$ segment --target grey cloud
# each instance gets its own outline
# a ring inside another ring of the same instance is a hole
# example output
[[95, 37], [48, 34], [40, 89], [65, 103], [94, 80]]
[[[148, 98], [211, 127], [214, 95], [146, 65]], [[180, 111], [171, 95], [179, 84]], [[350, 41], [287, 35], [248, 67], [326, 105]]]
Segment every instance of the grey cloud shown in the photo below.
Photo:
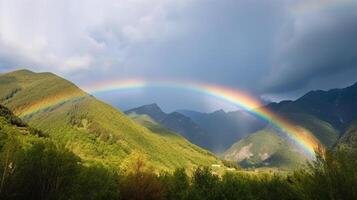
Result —
[[[143, 0], [71, 1], [71, 0], [23, 3], [17, 0], [0, 0], [0, 72], [26, 67], [38, 71], [53, 71], [82, 86], [92, 82], [110, 79], [125, 79], [132, 78], [185, 80], [212, 83], [246, 90], [254, 95], [266, 98], [301, 94], [311, 89], [345, 86], [357, 78], [357, 11], [357, 4], [351, 0], [306, 0], [302, 1], [288, 0], [271, 0], [267, 1], [255, 0]], [[167, 109], [187, 108], [208, 109], [211, 105], [201, 105], [203, 101], [208, 101], [204, 95], [198, 96], [193, 94], [189, 97], [190, 101], [179, 101], [182, 91], [142, 90], [141, 97], [131, 101], [119, 94], [103, 94], [101, 97], [123, 107], [133, 102], [144, 104], [158, 101]], [[304, 11], [305, 7], [312, 10]]]
[[[284, 43], [280, 44], [280, 48], [275, 62], [271, 70], [271, 73], [268, 79], [268, 88], [263, 88], [268, 92], [286, 92], [311, 87], [312, 82], [315, 87], [324, 87], [325, 83], [324, 78], [329, 77], [331, 80], [331, 75], [336, 75], [348, 71], [343, 78], [335, 81], [340, 82], [345, 82], [343, 79], [351, 80], [356, 79], [357, 71], [357, 11], [357, 3], [351, 3], [346, 6], [338, 6], [315, 13], [311, 16], [302, 16], [297, 18], [293, 27], [291, 38]], [[315, 80], [321, 80], [320, 82]]]

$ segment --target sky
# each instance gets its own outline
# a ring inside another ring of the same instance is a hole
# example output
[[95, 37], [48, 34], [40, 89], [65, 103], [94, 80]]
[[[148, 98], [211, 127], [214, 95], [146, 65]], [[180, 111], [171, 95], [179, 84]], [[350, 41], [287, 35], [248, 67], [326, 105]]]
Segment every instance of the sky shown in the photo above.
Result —
[[[156, 80], [174, 80], [180, 82], [187, 82], [191, 81], [218, 85], [244, 91], [265, 102], [297, 98], [310, 90], [344, 87], [357, 82], [357, 0], [157, 0], [32, 0], [0, 0], [0, 73], [25, 68], [38, 72], [49, 71], [64, 77], [81, 87], [110, 80], [142, 79], [147, 81]], [[190, 109], [207, 112], [222, 108], [226, 110], [240, 109], [233, 105], [203, 94], [170, 88], [141, 88], [130, 90], [101, 93], [96, 96], [124, 110], [144, 104], [157, 103], [166, 111], [172, 111], [178, 109]]]

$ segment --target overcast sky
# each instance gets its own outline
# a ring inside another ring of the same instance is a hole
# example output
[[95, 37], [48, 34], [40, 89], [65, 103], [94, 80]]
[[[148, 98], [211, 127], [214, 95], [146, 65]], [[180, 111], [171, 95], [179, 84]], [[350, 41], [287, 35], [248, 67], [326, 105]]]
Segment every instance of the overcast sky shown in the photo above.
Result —
[[[105, 80], [139, 78], [150, 80], [164, 79], [169, 80], [188, 80], [227, 86], [247, 91], [258, 98], [269, 100], [293, 99], [312, 89], [326, 89], [346, 86], [357, 81], [357, 0], [352, 0], [120, 0], [0, 0], [0, 73], [22, 68], [26, 68], [36, 71], [52, 71], [82, 86]], [[221, 108], [230, 110], [238, 108], [208, 96], [178, 90], [149, 88], [132, 91], [103, 93], [99, 97], [123, 109], [157, 101], [166, 111], [185, 108], [203, 111], [210, 111]]]

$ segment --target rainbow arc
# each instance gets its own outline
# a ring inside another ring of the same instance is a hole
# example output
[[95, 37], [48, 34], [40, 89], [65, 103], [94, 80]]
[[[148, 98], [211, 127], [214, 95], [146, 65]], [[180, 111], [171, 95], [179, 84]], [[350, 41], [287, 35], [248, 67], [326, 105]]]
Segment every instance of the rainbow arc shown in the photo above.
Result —
[[[131, 79], [129, 80], [116, 80], [96, 83], [92, 85], [85, 86], [84, 90], [91, 94], [95, 94], [105, 92], [129, 90], [135, 90], [150, 87], [157, 87], [178, 89], [183, 90], [187, 90], [211, 96], [233, 104], [240, 108], [245, 110], [270, 123], [273, 127], [277, 128], [287, 135], [294, 143], [302, 149], [305, 155], [309, 157], [315, 157], [315, 150], [321, 147], [319, 142], [312, 133], [305, 129], [297, 126], [287, 120], [265, 108], [263, 106], [260, 101], [243, 91], [226, 87], [216, 85], [191, 82], [169, 81], [148, 81], [137, 79]], [[22, 109], [17, 113], [20, 117], [24, 117], [56, 105], [78, 98], [83, 97], [83, 93], [71, 93], [65, 94], [56, 95], [56, 96], [45, 98]]]

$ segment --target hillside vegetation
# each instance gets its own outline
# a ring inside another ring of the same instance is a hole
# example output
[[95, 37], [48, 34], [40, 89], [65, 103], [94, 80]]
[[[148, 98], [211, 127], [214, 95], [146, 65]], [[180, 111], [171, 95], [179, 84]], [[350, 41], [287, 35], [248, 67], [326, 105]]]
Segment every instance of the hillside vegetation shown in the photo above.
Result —
[[[87, 162], [94, 162], [98, 161], [112, 167], [120, 168], [122, 161], [137, 153], [145, 154], [148, 158], [150, 164], [154, 166], [156, 170], [172, 170], [178, 167], [185, 167], [192, 170], [195, 167], [199, 165], [209, 166], [216, 163], [221, 163], [218, 159], [210, 153], [197, 147], [178, 135], [168, 134], [164, 135], [155, 133], [131, 120], [118, 110], [86, 93], [73, 84], [51, 73], [35, 73], [25, 70], [21, 70], [1, 75], [0, 76], [0, 102], [8, 107], [32, 126], [46, 133], [56, 142], [64, 145]], [[43, 101], [48, 101], [52, 98], [59, 99], [66, 95], [80, 98], [68, 98], [66, 101], [58, 103], [32, 113], [27, 113], [27, 108], [39, 107]]]
[[235, 161], [239, 162], [241, 166], [246, 167], [266, 167], [284, 169], [288, 170], [295, 169], [299, 167], [307, 161], [305, 157], [286, 139], [280, 136], [278, 136], [274, 129], [267, 128], [260, 131], [256, 132], [232, 145], [222, 156], [227, 160]]
[[[334, 151], [329, 150], [322, 154], [318, 154], [317, 160], [312, 162], [306, 167], [287, 174], [257, 173], [248, 173], [244, 171], [226, 173], [220, 177], [207, 167], [200, 167], [193, 171], [191, 176], [183, 169], [177, 169], [172, 173], [162, 172], [158, 174], [153, 172], [152, 168], [147, 165], [147, 158], [142, 154], [137, 154], [124, 162], [127, 168], [119, 171], [97, 164], [89, 166], [69, 150], [61, 145], [57, 145], [48, 137], [34, 130], [4, 107], [0, 106], [0, 171], [2, 175], [0, 179], [0, 199], [13, 200], [61, 200], [65, 199], [82, 200], [90, 199], [95, 200], [116, 200], [121, 199], [144, 200], [148, 199], [157, 200], [213, 200], [220, 199], [233, 200], [237, 199], [288, 200], [294, 199], [298, 200], [313, 199], [319, 200], [332, 199], [357, 199], [357, 194], [356, 149], [344, 148], [339, 148]], [[145, 122], [152, 123], [150, 118], [141, 116], [135, 118]]]

